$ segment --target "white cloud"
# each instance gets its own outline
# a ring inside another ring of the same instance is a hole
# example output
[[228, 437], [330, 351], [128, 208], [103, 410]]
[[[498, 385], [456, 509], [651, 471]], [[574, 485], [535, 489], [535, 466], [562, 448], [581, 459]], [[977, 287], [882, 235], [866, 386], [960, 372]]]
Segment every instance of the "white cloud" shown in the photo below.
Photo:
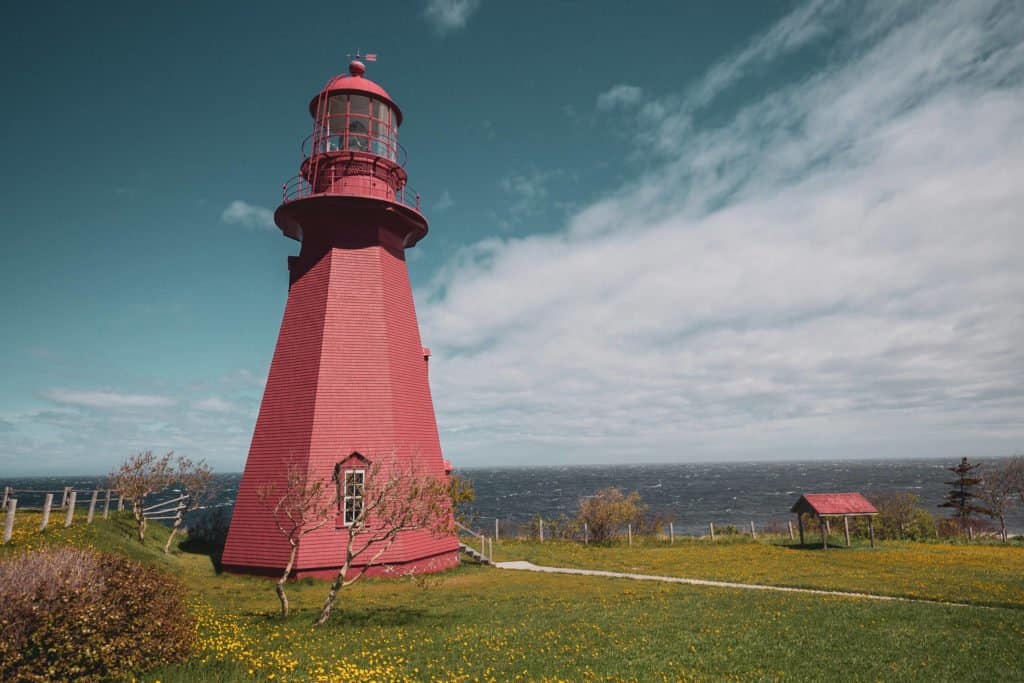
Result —
[[625, 84], [618, 84], [598, 96], [596, 105], [598, 110], [604, 111], [608, 111], [619, 108], [624, 108], [633, 106], [639, 103], [643, 95], [641, 87]]
[[264, 207], [253, 205], [241, 200], [234, 200], [224, 209], [221, 215], [221, 220], [226, 223], [241, 225], [245, 227], [271, 229], [275, 227], [273, 219], [273, 211]]
[[[822, 14], [820, 2], [799, 9], [747, 51], [734, 69], [751, 70], [824, 31], [840, 33], [846, 44], [823, 69], [751, 102], [721, 129], [696, 129], [680, 122], [694, 102], [692, 93], [665, 97], [637, 115], [672, 123], [646, 141], [664, 159], [651, 173], [574, 215], [560, 232], [482, 242], [460, 252], [419, 298], [424, 340], [434, 349], [431, 377], [447, 452], [463, 464], [716, 458], [1003, 454], [1016, 449], [1024, 436], [1024, 314], [1023, 232], [1024, 118], [1024, 6], [935, 2], [916, 12], [888, 13], [874, 4], [856, 17]], [[509, 177], [506, 189], [527, 198], [543, 192], [543, 186]], [[710, 92], [731, 82], [712, 69]]]
[[192, 406], [196, 409], [204, 412], [227, 413], [236, 411], [237, 407], [233, 404], [218, 396], [210, 396], [192, 402]]
[[434, 206], [434, 210], [439, 211], [444, 211], [452, 207], [455, 203], [451, 196], [449, 191], [446, 188]]
[[470, 18], [479, 8], [481, 0], [428, 0], [423, 13], [425, 17], [438, 33], [442, 35], [464, 28]]
[[142, 394], [135, 394], [104, 391], [80, 391], [58, 388], [54, 388], [43, 393], [44, 397], [56, 403], [89, 408], [108, 409], [143, 408], [165, 407], [174, 405], [175, 401], [165, 396]]

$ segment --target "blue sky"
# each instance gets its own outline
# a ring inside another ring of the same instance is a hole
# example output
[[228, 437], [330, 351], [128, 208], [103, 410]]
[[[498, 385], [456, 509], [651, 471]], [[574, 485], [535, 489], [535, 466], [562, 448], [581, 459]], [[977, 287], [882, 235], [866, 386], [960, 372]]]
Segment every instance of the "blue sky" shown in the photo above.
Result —
[[8, 12], [0, 33], [4, 102], [2, 137], [3, 267], [0, 271], [0, 475], [103, 472], [134, 450], [171, 448], [228, 472], [242, 469], [287, 292], [286, 257], [297, 249], [268, 222], [284, 180], [297, 173], [300, 140], [311, 130], [306, 103], [358, 47], [381, 57], [368, 71], [402, 106], [410, 185], [422, 195], [432, 234], [408, 254], [424, 342], [433, 349], [431, 376], [443, 447], [457, 466], [866, 457], [995, 456], [1024, 451], [1024, 5], [1016, 2], [888, 2], [551, 3], [431, 0], [424, 2], [302, 4], [258, 3], [22, 3]]

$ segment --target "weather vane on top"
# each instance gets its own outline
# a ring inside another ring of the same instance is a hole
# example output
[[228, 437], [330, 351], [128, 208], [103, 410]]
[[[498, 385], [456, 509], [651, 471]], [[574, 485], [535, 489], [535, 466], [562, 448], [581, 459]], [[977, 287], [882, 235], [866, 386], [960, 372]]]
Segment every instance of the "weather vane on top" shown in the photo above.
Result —
[[357, 61], [373, 62], [377, 62], [377, 53], [369, 53], [363, 56], [360, 56], [360, 52], [358, 48], [354, 55], [350, 53], [346, 56], [350, 59], [353, 59]]

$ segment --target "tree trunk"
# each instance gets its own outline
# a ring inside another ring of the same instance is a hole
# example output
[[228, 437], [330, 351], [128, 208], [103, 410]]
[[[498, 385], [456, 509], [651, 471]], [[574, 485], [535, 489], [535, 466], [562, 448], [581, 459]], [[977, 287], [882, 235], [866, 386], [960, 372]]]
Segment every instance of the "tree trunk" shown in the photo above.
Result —
[[170, 548], [174, 538], [180, 527], [182, 521], [180, 514], [175, 520], [170, 533], [166, 542], [163, 550], [164, 554], [169, 554]]
[[137, 533], [139, 542], [144, 544], [146, 528], [146, 519], [143, 512], [141, 503], [137, 502], [133, 502], [133, 513], [138, 524]]
[[281, 577], [277, 582], [275, 589], [281, 605], [281, 618], [286, 619], [289, 614], [289, 604], [285, 590], [285, 585], [294, 565], [295, 559], [297, 555], [298, 543], [292, 541], [289, 559]]
[[1008, 540], [1005, 521], [1005, 516], [1000, 513], [999, 518], [1001, 526], [1001, 538], [1003, 543], [1006, 543]]
[[349, 550], [346, 555], [346, 561], [339, 570], [331, 587], [327, 597], [319, 615], [314, 623], [317, 627], [323, 625], [329, 618], [337, 594], [344, 585], [345, 580], [351, 561], [351, 551]]

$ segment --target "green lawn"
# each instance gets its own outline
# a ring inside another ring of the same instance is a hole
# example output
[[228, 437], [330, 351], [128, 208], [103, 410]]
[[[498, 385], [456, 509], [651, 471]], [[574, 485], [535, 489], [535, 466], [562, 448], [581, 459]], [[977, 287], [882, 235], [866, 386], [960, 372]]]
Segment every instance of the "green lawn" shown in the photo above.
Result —
[[[30, 544], [71, 541], [121, 552], [164, 565], [190, 584], [200, 622], [200, 646], [190, 663], [148, 672], [141, 680], [171, 682], [255, 680], [439, 680], [634, 680], [957, 681], [1024, 680], [1024, 659], [1018, 655], [1024, 632], [1024, 608], [969, 608], [821, 596], [718, 589], [594, 577], [530, 574], [468, 565], [439, 577], [427, 590], [408, 580], [364, 582], [344, 591], [331, 624], [319, 630], [309, 624], [327, 589], [323, 582], [302, 581], [288, 588], [297, 612], [285, 623], [275, 617], [278, 604], [268, 581], [216, 573], [208, 556], [181, 552], [165, 558], [160, 551], [164, 532], [156, 530], [144, 549], [131, 539], [128, 519], [119, 519], [89, 527], [50, 530], [44, 540], [33, 534], [19, 535], [0, 555]], [[761, 563], [782, 575], [788, 556], [800, 567], [831, 568], [836, 582], [858, 589], [861, 578], [836, 558], [861, 551], [796, 551], [760, 543], [633, 548], [580, 549], [571, 545], [522, 543], [497, 546], [506, 557], [555, 564], [680, 574], [741, 552], [734, 564]], [[991, 561], [988, 548], [937, 545], [920, 547], [941, 557], [949, 551], [947, 585]], [[1019, 571], [1011, 569], [984, 579], [996, 583], [1005, 576], [1007, 604], [1021, 605]], [[901, 546], [876, 550], [875, 557], [919, 553]], [[923, 576], [939, 576], [930, 564], [919, 569]], [[677, 563], [687, 571], [666, 571]], [[740, 578], [718, 574], [708, 578]]]
[[678, 539], [672, 547], [663, 541], [637, 540], [631, 549], [623, 544], [605, 547], [566, 542], [508, 541], [495, 545], [496, 560], [525, 559], [536, 564], [716, 580], [845, 591], [1009, 607], [1024, 607], [1024, 545], [1018, 542], [1007, 545], [978, 545], [899, 542], [880, 542], [874, 550], [865, 543], [823, 550], [818, 546], [800, 546], [778, 538], [756, 542], [742, 537], [728, 540]]

